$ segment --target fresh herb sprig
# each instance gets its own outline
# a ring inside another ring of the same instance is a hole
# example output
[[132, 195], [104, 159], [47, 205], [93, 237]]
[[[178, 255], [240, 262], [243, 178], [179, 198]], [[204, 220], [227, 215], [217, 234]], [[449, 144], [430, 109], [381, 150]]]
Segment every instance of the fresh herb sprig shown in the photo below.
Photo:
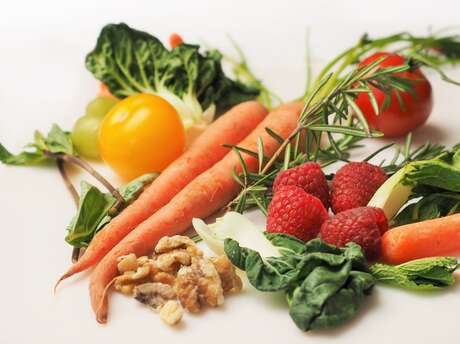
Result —
[[[395, 79], [394, 74], [408, 70], [412, 67], [408, 63], [397, 67], [375, 69], [384, 59], [378, 59], [371, 64], [361, 67], [357, 67], [349, 73], [333, 87], [329, 82], [335, 73], [327, 75], [323, 80], [310, 94], [307, 98], [296, 128], [287, 138], [283, 139], [271, 130], [266, 130], [270, 135], [280, 142], [280, 147], [270, 159], [265, 156], [263, 150], [263, 142], [259, 142], [258, 152], [249, 152], [239, 147], [232, 147], [241, 159], [242, 171], [241, 175], [234, 174], [235, 179], [244, 188], [231, 204], [235, 210], [241, 212], [255, 204], [266, 214], [267, 207], [269, 183], [279, 171], [309, 161], [320, 161], [329, 164], [346, 158], [346, 151], [356, 146], [362, 138], [371, 137], [382, 137], [381, 133], [371, 130], [355, 101], [358, 94], [364, 91], [373, 97], [369, 84], [380, 85], [386, 92], [403, 87], [400, 79]], [[259, 170], [257, 174], [249, 173], [241, 154], [251, 154], [257, 157], [259, 162]], [[322, 148], [321, 141], [323, 135], [328, 142], [327, 148]], [[330, 88], [321, 99], [316, 96], [326, 88]], [[376, 112], [382, 111], [377, 107]], [[352, 110], [356, 115], [352, 116]]]
[[365, 161], [370, 161], [376, 157], [381, 153], [391, 148], [394, 148], [394, 152], [391, 160], [383, 159], [377, 164], [384, 169], [386, 173], [390, 176], [408, 164], [415, 161], [428, 160], [432, 159], [442, 154], [450, 152], [446, 147], [446, 146], [429, 142], [426, 142], [414, 148], [413, 148], [413, 136], [410, 132], [406, 137], [406, 138], [403, 146], [399, 146], [394, 143], [390, 143], [381, 147], [362, 160]]

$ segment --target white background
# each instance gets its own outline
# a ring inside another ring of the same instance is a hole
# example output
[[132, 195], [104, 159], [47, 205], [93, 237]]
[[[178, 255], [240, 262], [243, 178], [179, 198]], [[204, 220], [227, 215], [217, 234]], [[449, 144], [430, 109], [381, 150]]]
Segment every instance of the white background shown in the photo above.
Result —
[[[33, 129], [48, 130], [53, 121], [68, 129], [96, 92], [97, 85], [83, 65], [85, 55], [94, 45], [99, 31], [105, 23], [123, 21], [137, 28], [146, 30], [165, 40], [171, 31], [180, 32], [188, 42], [202, 42], [232, 52], [225, 34], [229, 34], [240, 43], [257, 73], [274, 89], [288, 99], [303, 93], [305, 37], [306, 27], [310, 28], [312, 53], [316, 61], [324, 61], [353, 43], [366, 31], [375, 36], [405, 30], [424, 34], [430, 26], [437, 28], [458, 24], [460, 8], [458, 1], [213, 1], [54, 1], [24, 1], [2, 2], [0, 13], [0, 141], [15, 152], [31, 139]], [[117, 295], [112, 296], [109, 323], [105, 326], [97, 325], [90, 308], [87, 290], [88, 275], [84, 274], [63, 284], [56, 296], [52, 296], [52, 286], [57, 278], [69, 265], [70, 248], [63, 242], [64, 228], [74, 211], [73, 204], [54, 168], [20, 168], [0, 166], [0, 216], [1, 220], [0, 344], [32, 343], [178, 343], [288, 343], [337, 341], [343, 343], [370, 342], [377, 343], [433, 343], [458, 343], [460, 338], [458, 315], [460, 311], [460, 284], [442, 293], [418, 295], [387, 288], [377, 288], [356, 318], [347, 325], [332, 331], [303, 334], [291, 322], [282, 298], [250, 291], [228, 298], [224, 308], [208, 310], [197, 316], [187, 315], [179, 328], [171, 329], [162, 324], [157, 316], [130, 299]], [[459, 141], [460, 90], [431, 76], [434, 85], [435, 109], [427, 125], [416, 133], [416, 142], [428, 139], [450, 144]], [[460, 80], [459, 70], [451, 74]], [[371, 150], [378, 142], [366, 148]]]

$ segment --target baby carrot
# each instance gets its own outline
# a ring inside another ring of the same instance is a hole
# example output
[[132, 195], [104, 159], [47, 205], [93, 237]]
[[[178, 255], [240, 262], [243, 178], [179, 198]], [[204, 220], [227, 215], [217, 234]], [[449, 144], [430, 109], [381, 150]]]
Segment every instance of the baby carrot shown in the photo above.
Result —
[[460, 214], [455, 214], [446, 217], [414, 223], [393, 228], [386, 232], [382, 237], [382, 257], [384, 261], [393, 264], [400, 264], [415, 259], [434, 256], [440, 256], [448, 254], [460, 252]]

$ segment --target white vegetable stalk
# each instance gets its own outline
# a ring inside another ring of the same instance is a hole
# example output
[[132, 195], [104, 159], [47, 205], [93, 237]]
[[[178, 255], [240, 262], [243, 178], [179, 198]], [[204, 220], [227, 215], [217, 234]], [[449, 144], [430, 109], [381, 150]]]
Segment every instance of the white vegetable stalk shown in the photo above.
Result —
[[408, 200], [414, 186], [401, 184], [407, 170], [411, 166], [407, 165], [407, 166], [399, 170], [384, 183], [376, 192], [368, 204], [368, 206], [381, 208], [384, 212], [388, 220], [391, 220]]
[[216, 223], [207, 225], [202, 219], [194, 218], [192, 223], [196, 231], [201, 237], [210, 249], [215, 253], [219, 255], [224, 254], [224, 241], [227, 237], [237, 241], [242, 247], [246, 247], [259, 252], [262, 257], [280, 256], [278, 251], [263, 234], [264, 229], [256, 225], [244, 216], [236, 212], [228, 212], [223, 217], [216, 219]]

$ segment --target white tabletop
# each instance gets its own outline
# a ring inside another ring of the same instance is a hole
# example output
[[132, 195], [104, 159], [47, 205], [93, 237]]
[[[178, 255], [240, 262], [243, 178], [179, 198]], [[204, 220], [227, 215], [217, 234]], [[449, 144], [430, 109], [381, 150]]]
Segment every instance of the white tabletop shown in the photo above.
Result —
[[[48, 0], [32, 1], [15, 0], [2, 4], [0, 13], [0, 141], [15, 152], [31, 139], [34, 128], [47, 131], [53, 121], [69, 129], [96, 91], [97, 85], [83, 63], [85, 55], [93, 47], [100, 28], [106, 23], [123, 21], [134, 27], [147, 30], [165, 40], [172, 31], [181, 33], [187, 41], [202, 42], [232, 52], [226, 33], [240, 43], [255, 70], [268, 85], [287, 98], [294, 98], [303, 92], [305, 29], [310, 27], [313, 56], [316, 61], [324, 61], [356, 41], [364, 31], [376, 36], [405, 30], [424, 34], [430, 25], [436, 28], [458, 24], [459, 3], [454, 1], [272, 1], [152, 1], [96, 1], [82, 0], [69, 2]], [[303, 334], [290, 320], [282, 297], [247, 290], [240, 295], [229, 297], [221, 309], [209, 309], [196, 316], [186, 315], [182, 326], [173, 329], [162, 324], [158, 316], [131, 299], [118, 295], [112, 295], [109, 322], [105, 327], [96, 323], [88, 301], [88, 272], [64, 283], [55, 297], [51, 292], [56, 279], [69, 265], [71, 248], [63, 241], [65, 226], [74, 212], [74, 206], [55, 169], [47, 167], [33, 168], [0, 166], [1, 270], [0, 297], [1, 301], [0, 344], [45, 343], [91, 344], [96, 343], [302, 343], [320, 343], [332, 340], [348, 343], [369, 341], [376, 343], [459, 343], [460, 283], [445, 292], [419, 295], [379, 286], [366, 301], [358, 316], [348, 324], [333, 331]], [[460, 142], [460, 89], [439, 81], [436, 75], [431, 75], [435, 96], [435, 107], [428, 124], [416, 133], [415, 140], [420, 143], [428, 139], [447, 144]], [[379, 141], [368, 144], [367, 152], [383, 142]], [[250, 215], [262, 224], [264, 219], [257, 214]], [[460, 80], [459, 69], [450, 72]]]

